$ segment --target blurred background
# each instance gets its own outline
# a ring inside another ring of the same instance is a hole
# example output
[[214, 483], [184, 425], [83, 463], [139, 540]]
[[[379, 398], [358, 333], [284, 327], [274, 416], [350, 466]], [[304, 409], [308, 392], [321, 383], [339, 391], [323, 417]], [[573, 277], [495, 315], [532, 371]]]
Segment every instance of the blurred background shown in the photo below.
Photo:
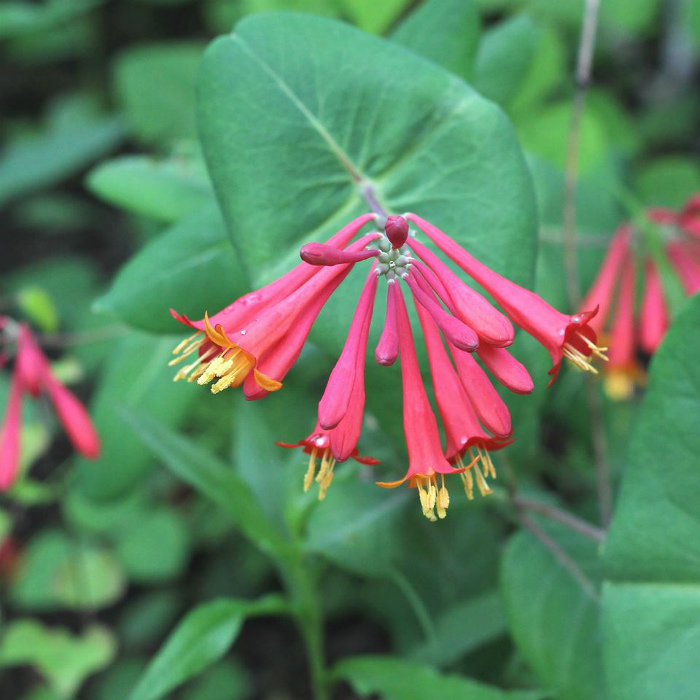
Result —
[[[26, 404], [23, 426], [23, 477], [0, 500], [0, 587], [2, 594], [0, 697], [9, 700], [124, 700], [178, 619], [194, 604], [221, 595], [249, 598], [280, 589], [272, 564], [242, 537], [227, 516], [170, 474], [125, 424], [119, 411], [137, 406], [171, 427], [196, 435], [198, 444], [234, 463], [262, 490], [300, 489], [302, 470], [300, 455], [279, 455], [274, 439], [294, 440], [309, 432], [314, 393], [281, 395], [269, 407], [238, 412], [235, 396], [211, 402], [209, 394], [172, 384], [167, 357], [181, 334], [162, 301], [186, 285], [192, 310], [223, 306], [246, 288], [246, 281], [223, 276], [218, 289], [199, 285], [196, 269], [173, 269], [173, 250], [216, 257], [224, 273], [233, 250], [223, 248], [219, 214], [199, 215], [215, 199], [197, 143], [194, 108], [196, 71], [206, 44], [250, 13], [292, 9], [334, 17], [387, 38], [420, 3], [412, 0], [4, 0], [0, 6], [0, 237], [0, 313], [27, 320], [40, 336], [58, 377], [88, 403], [104, 443], [98, 466], [77, 458], [40, 404]], [[499, 557], [513, 525], [501, 511], [502, 498], [486, 504], [454, 503], [450, 518], [437, 529], [426, 528], [407, 493], [379, 493], [349, 465], [325, 505], [310, 516], [306, 547], [320, 556], [328, 657], [394, 652], [504, 687], [535, 687], [547, 673], [524, 659], [510, 635], [498, 586]], [[649, 205], [679, 208], [700, 186], [700, 3], [693, 0], [603, 0], [591, 88], [582, 123], [578, 204], [579, 272], [584, 286], [591, 282], [615, 227]], [[564, 168], [583, 4], [582, 0], [476, 0], [481, 32], [469, 38], [477, 57], [465, 78], [509, 114], [526, 153], [541, 215], [537, 291], [555, 305], [567, 307], [561, 240]], [[536, 392], [540, 413], [513, 403], [520, 448], [510, 459], [535, 490], [552, 485], [579, 514], [595, 517], [587, 421], [580, 409], [581, 375], [568, 371], [552, 393]], [[203, 675], [167, 696], [181, 700], [234, 700], [308, 697], [305, 656], [292, 623], [274, 617], [248, 621], [233, 650]], [[604, 402], [612, 468], [619, 470], [631, 418], [631, 405]], [[332, 367], [332, 358], [313, 348], [303, 356], [298, 376], [322, 387], [318, 367]], [[140, 268], [125, 263], [144, 249], [162, 261], [163, 273], [136, 285]], [[371, 421], [364, 438], [378, 457], [400, 464], [398, 448], [387, 446]], [[341, 526], [369, 509], [372, 528], [343, 535]], [[0, 373], [0, 406], [7, 400], [9, 372]], [[517, 550], [523, 567], [547, 565]], [[262, 470], [284, 485], [271, 487], [253, 473]], [[205, 243], [191, 243], [192, 229], [207, 231]], [[548, 359], [533, 350], [532, 361], [542, 370]], [[349, 687], [339, 688], [337, 698], [355, 697]]]

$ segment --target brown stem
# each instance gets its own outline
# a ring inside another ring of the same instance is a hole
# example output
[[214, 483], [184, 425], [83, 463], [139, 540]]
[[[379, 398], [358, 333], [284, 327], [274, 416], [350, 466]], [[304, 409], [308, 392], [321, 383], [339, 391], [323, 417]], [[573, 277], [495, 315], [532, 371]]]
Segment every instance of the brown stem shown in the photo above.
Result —
[[534, 512], [566, 525], [573, 530], [598, 542], [604, 541], [606, 535], [606, 531], [564, 510], [552, 505], [533, 500], [523, 496], [515, 495], [511, 500], [516, 507]]

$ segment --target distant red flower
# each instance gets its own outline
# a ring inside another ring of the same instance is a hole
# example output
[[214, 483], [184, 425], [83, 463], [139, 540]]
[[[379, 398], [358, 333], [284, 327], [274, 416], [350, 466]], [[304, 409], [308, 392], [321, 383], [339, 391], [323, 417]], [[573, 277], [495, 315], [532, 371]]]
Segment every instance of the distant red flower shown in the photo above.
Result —
[[26, 324], [9, 323], [5, 317], [0, 327], [16, 341], [16, 354], [7, 409], [0, 433], [0, 490], [7, 490], [16, 480], [19, 468], [22, 400], [25, 393], [37, 398], [44, 394], [48, 396], [58, 418], [75, 449], [87, 458], [96, 459], [100, 452], [100, 440], [89, 416], [81, 402], [53, 375], [49, 362]]
[[[669, 326], [669, 312], [657, 259], [645, 248], [632, 223], [626, 223], [616, 230], [597, 276], [582, 303], [582, 308], [599, 307], [599, 313], [589, 324], [596, 332], [610, 339], [610, 361], [606, 368], [605, 387], [609, 396], [618, 399], [628, 398], [634, 390], [635, 385], [645, 383], [645, 374], [638, 360], [639, 351], [651, 356], [655, 353]], [[694, 195], [680, 212], [658, 208], [648, 210], [647, 216], [651, 224], [655, 224], [662, 241], [661, 250], [666, 259], [668, 272], [675, 273], [687, 295], [691, 295], [700, 290], [700, 195]], [[635, 304], [638, 276], [641, 280], [643, 290], [639, 307]]]
[[[365, 225], [381, 220], [377, 215], [369, 214], [357, 218], [324, 243], [308, 243], [301, 248], [302, 263], [275, 282], [245, 296], [212, 317], [195, 322], [172, 312], [176, 318], [199, 332], [176, 347], [174, 364], [191, 356], [195, 358], [175, 376], [204, 384], [214, 381], [212, 392], [242, 384], [245, 397], [252, 400], [278, 389], [295, 362], [322, 307], [357, 264], [370, 259], [373, 265], [357, 304], [344, 347], [319, 403], [316, 426], [310, 435], [297, 443], [277, 443], [285, 448], [299, 447], [310, 456], [304, 486], [306, 491], [316, 479], [320, 498], [324, 498], [337, 463], [352, 458], [364, 464], [378, 464], [377, 459], [357, 456], [365, 403], [365, 357], [378, 281], [383, 278], [387, 285], [387, 309], [375, 356], [379, 365], [391, 365], [400, 357], [402, 376], [404, 426], [409, 465], [403, 479], [379, 484], [389, 488], [405, 482], [418, 489], [423, 513], [430, 521], [445, 517], [449, 501], [444, 475], [460, 475], [469, 498], [473, 497], [475, 483], [482, 494], [491, 493], [488, 480], [496, 477], [490, 453], [511, 443], [511, 415], [486, 371], [513, 393], [530, 393], [534, 385], [525, 367], [505, 349], [514, 342], [513, 321], [536, 337], [550, 351], [555, 365], [550, 373], [555, 377], [564, 356], [583, 369], [592, 369], [591, 358], [602, 354], [589, 323], [596, 310], [574, 316], [562, 315], [537, 296], [488, 269], [430, 223], [413, 214], [387, 217], [383, 232], [372, 231], [352, 241]], [[424, 388], [403, 290], [410, 293], [419, 315], [429, 356], [437, 406], [447, 441], [443, 448], [438, 422]], [[410, 230], [410, 220], [500, 303], [501, 311], [468, 285]]]

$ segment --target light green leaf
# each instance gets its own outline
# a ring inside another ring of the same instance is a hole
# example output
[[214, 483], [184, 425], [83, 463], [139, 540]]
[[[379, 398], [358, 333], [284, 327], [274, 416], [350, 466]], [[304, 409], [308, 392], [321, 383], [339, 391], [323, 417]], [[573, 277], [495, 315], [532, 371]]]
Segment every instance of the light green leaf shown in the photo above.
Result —
[[153, 453], [175, 474], [224, 509], [248, 538], [255, 543], [265, 552], [278, 554], [285, 551], [288, 545], [280, 533], [268, 520], [249, 487], [233, 469], [189, 440], [179, 436], [161, 423], [146, 415], [133, 411], [122, 411], [123, 420]]
[[25, 609], [39, 610], [72, 609], [85, 610], [98, 609], [116, 602], [123, 594], [126, 583], [123, 572], [115, 559], [108, 551], [86, 544], [79, 540], [71, 540], [62, 532], [49, 530], [41, 533], [34, 538], [25, 550], [21, 567], [13, 582], [11, 597], [15, 605]]
[[286, 609], [286, 602], [278, 596], [271, 596], [255, 601], [222, 599], [200, 605], [188, 614], [177, 626], [151, 663], [131, 695], [129, 700], [157, 700], [185, 681], [199, 674], [225, 654], [236, 639], [246, 617], [258, 615], [271, 615], [283, 613]]
[[440, 698], [440, 700], [536, 700], [545, 696], [541, 693], [533, 691], [508, 692], [455, 675], [440, 675], [432, 668], [418, 664], [414, 661], [384, 656], [359, 656], [343, 660], [333, 670], [333, 677], [348, 681], [355, 691], [362, 696], [379, 694], [383, 700], [424, 700], [428, 698]]
[[[485, 263], [521, 283], [530, 283], [535, 249], [535, 212], [530, 180], [511, 128], [501, 111], [442, 68], [390, 42], [364, 34], [343, 24], [312, 16], [267, 14], [250, 17], [239, 24], [235, 34], [217, 39], [206, 51], [199, 79], [198, 119], [206, 161], [232, 238], [255, 282], [266, 280], [293, 264], [304, 241], [321, 239], [367, 208], [359, 192], [364, 183], [373, 183], [379, 199], [389, 212], [416, 211], [439, 225]], [[344, 338], [361, 282], [359, 275], [347, 281], [329, 304], [328, 322], [317, 341], [337, 351]], [[343, 79], [338, 81], [338, 66], [343, 65]]]
[[671, 156], [656, 159], [644, 164], [639, 169], [636, 180], [636, 188], [642, 201], [648, 205], [681, 209], [689, 197], [700, 190], [700, 166], [694, 157]]
[[145, 583], [155, 583], [169, 580], [181, 573], [187, 564], [190, 551], [190, 534], [182, 515], [169, 508], [161, 507], [139, 514], [138, 520], [134, 522], [116, 540], [116, 553], [130, 578], [134, 581]]
[[416, 8], [398, 27], [391, 38], [398, 43], [432, 60], [466, 80], [472, 77], [479, 39], [480, 25], [478, 12], [473, 0], [429, 0]]
[[38, 286], [29, 286], [21, 290], [17, 297], [17, 303], [23, 314], [43, 331], [49, 333], [58, 331], [59, 319], [57, 311], [50, 296], [45, 290]]
[[36, 668], [47, 680], [58, 694], [65, 697], [72, 697], [88, 676], [109, 664], [116, 652], [116, 641], [107, 629], [93, 625], [80, 635], [75, 635], [63, 628], [48, 628], [36, 620], [26, 619], [13, 621], [7, 625], [0, 641], [0, 665], [7, 667], [22, 665], [30, 665]]
[[102, 163], [89, 172], [86, 183], [88, 188], [100, 198], [127, 211], [168, 223], [178, 221], [184, 216], [202, 208], [213, 200], [211, 187], [200, 161], [181, 157], [159, 160], [145, 156], [123, 156]]
[[600, 575], [596, 542], [559, 527], [548, 528], [547, 532], [579, 569], [587, 581], [576, 577], [566, 565], [530, 533], [522, 532], [511, 538], [502, 561], [501, 584], [509, 626], [519, 650], [532, 667], [545, 687], [551, 688], [560, 700], [603, 700], [605, 696], [604, 676], [601, 655], [601, 637], [599, 627], [599, 607], [597, 588]]
[[662, 696], [678, 700], [695, 700], [700, 682], [700, 668], [697, 661], [700, 650], [700, 561], [696, 544], [700, 538], [700, 482], [697, 477], [700, 436], [697, 419], [700, 414], [700, 367], [697, 362], [697, 349], [700, 344], [700, 296], [688, 302], [668, 333], [652, 362], [647, 393], [631, 438], [627, 468], [617, 509], [606, 544], [605, 559], [608, 579], [603, 591], [603, 617], [606, 667], [611, 699], [620, 700], [656, 700]]
[[384, 0], [380, 2], [373, 0], [336, 0], [342, 12], [350, 18], [359, 28], [371, 33], [381, 33], [387, 29], [409, 3], [409, 0]]
[[[121, 269], [108, 292], [94, 303], [94, 310], [111, 314], [133, 327], [151, 332], [166, 333], [182, 332], [183, 337], [190, 334], [189, 329], [175, 321], [169, 312], [170, 307], [193, 318], [201, 318], [207, 310], [212, 313], [227, 305], [248, 290], [247, 280], [225, 231], [225, 226], [216, 207], [212, 206], [188, 216], [145, 246]], [[166, 353], [161, 356], [164, 365], [169, 358]]]
[[176, 139], [196, 138], [194, 110], [194, 87], [195, 75], [201, 58], [202, 46], [190, 43], [171, 43], [167, 44], [155, 44], [127, 49], [120, 53], [114, 65], [114, 83], [119, 100], [125, 112], [130, 128], [139, 139], [147, 143], [168, 143]]

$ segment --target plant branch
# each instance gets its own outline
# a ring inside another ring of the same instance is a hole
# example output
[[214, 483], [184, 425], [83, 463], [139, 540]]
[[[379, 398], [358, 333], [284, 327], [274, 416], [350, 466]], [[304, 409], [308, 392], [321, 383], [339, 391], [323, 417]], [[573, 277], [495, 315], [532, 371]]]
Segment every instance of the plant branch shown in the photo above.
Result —
[[560, 545], [553, 539], [536, 523], [526, 515], [520, 514], [520, 521], [525, 528], [533, 535], [551, 552], [554, 557], [574, 578], [581, 586], [586, 594], [593, 600], [598, 602], [599, 598], [593, 582], [585, 575], [578, 565]]
[[578, 52], [576, 71], [576, 87], [568, 135], [564, 179], [563, 234], [567, 290], [572, 311], [576, 311], [580, 300], [580, 295], [576, 248], [576, 198], [577, 194], [581, 132], [583, 114], [591, 78], [592, 65], [597, 29], [600, 0], [586, 0], [584, 16]]
[[575, 531], [598, 542], [604, 541], [606, 535], [606, 531], [564, 510], [552, 505], [533, 500], [523, 496], [516, 495], [511, 498], [513, 503], [517, 508], [528, 510], [539, 514], [561, 523]]
[[358, 183], [361, 194], [371, 211], [376, 214], [383, 217], [387, 217], [388, 215], [386, 211], [381, 204], [378, 199], [373, 185], [365, 181]]

